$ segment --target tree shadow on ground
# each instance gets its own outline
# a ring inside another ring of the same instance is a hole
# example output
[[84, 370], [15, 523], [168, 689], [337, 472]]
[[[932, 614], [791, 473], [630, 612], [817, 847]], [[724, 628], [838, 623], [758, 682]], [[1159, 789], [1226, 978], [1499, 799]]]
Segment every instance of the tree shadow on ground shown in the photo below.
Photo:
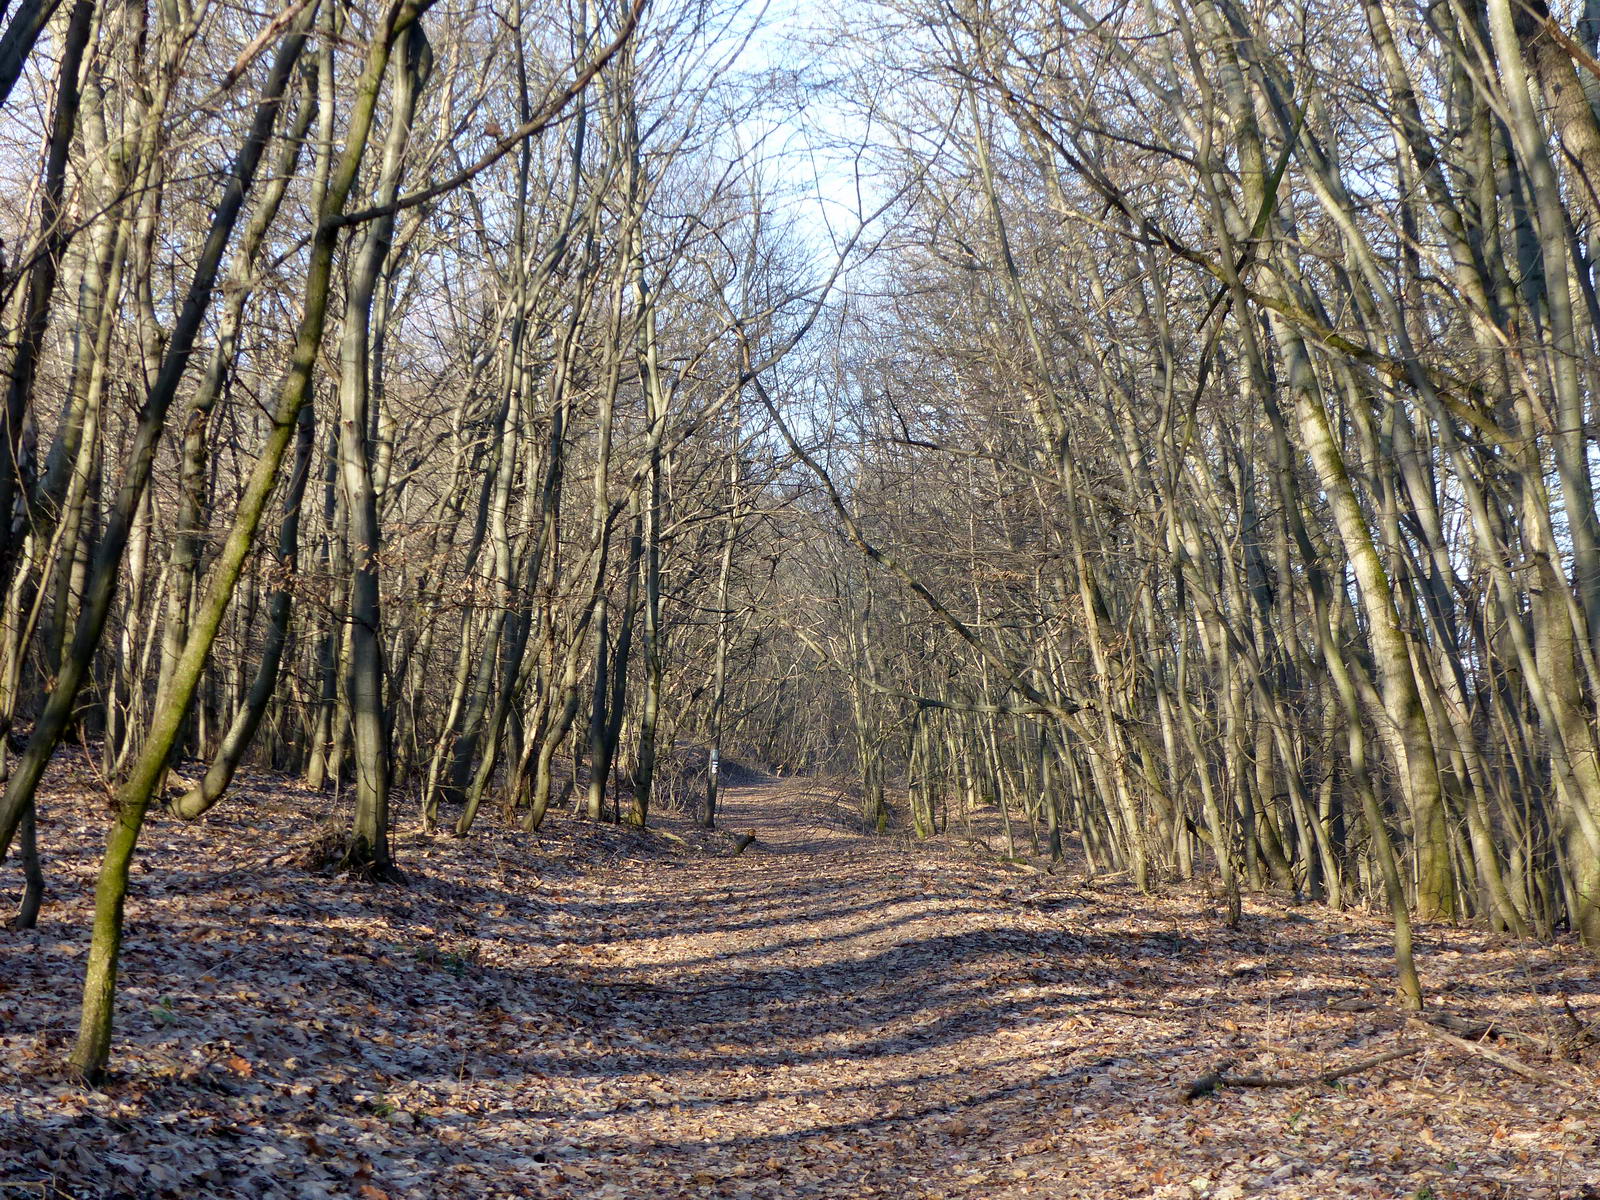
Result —
[[[1127, 1119], [1178, 1104], [1174, 1085], [1211, 1066], [1220, 1042], [1250, 1051], [1264, 1011], [1323, 1013], [1332, 1002], [1384, 996], [1388, 949], [1377, 930], [1318, 945], [1315, 931], [1255, 917], [1246, 931], [1222, 930], [1198, 903], [1169, 907], [1171, 929], [1109, 931], [1148, 903], [1115, 884], [1086, 895], [1057, 881], [996, 881], [970, 865], [913, 870], [888, 848], [845, 837], [822, 855], [804, 830], [734, 865], [705, 861], [603, 877], [575, 891], [571, 875], [470, 872], [468, 846], [440, 842], [440, 857], [407, 863], [412, 886], [398, 891], [330, 881], [286, 865], [241, 869], [175, 862], [145, 880], [131, 909], [116, 1057], [132, 1067], [78, 1114], [55, 1124], [0, 1111], [0, 1160], [64, 1162], [76, 1196], [357, 1194], [365, 1180], [395, 1196], [482, 1195], [454, 1174], [492, 1160], [504, 1194], [578, 1195], [562, 1164], [669, 1182], [703, 1174], [712, 1180], [664, 1194], [715, 1194], [716, 1181], [737, 1180], [760, 1195], [852, 1195], [893, 1184], [915, 1160], [936, 1180], [975, 1163], [996, 1129], [1018, 1144], [1093, 1119]], [[84, 949], [81, 914], [56, 907], [35, 934], [3, 944], [5, 983], [42, 1001], [4, 1030], [12, 1045], [60, 1051]], [[177, 1140], [195, 1148], [170, 1185], [127, 1164]], [[1394, 1023], [1382, 1011], [1347, 1021], [1341, 1047], [1383, 1038]], [[1461, 985], [1476, 1004], [1507, 1004], [1520, 985], [1508, 975]], [[1374, 1168], [1373, 1178], [1400, 1185], [1447, 1153], [1419, 1147], [1412, 1162]], [[1384, 1084], [1383, 1072], [1350, 1084], [1356, 1093]]]

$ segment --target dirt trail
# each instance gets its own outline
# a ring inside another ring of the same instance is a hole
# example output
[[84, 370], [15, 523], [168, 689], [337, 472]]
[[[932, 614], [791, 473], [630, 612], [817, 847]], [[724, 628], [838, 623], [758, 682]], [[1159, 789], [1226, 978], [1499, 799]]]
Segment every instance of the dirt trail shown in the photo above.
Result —
[[[1472, 1196], [1591, 1195], [1600, 1165], [1559, 1135], [1560, 1097], [1511, 1117], [1528, 1122], [1517, 1141], [1504, 1125], [1504, 1076], [1452, 1073], [1450, 1108], [1439, 1112], [1440, 1054], [1350, 1082], [1350, 1093], [1237, 1092], [1185, 1107], [1178, 1088], [1225, 1056], [1296, 1074], [1355, 1059], [1395, 1043], [1393, 1018], [1328, 1008], [1383, 1002], [1388, 948], [1382, 927], [1291, 914], [1254, 918], [1247, 933], [1229, 933], [1191, 897], [1157, 902], [1115, 889], [1090, 891], [852, 832], [851, 817], [799, 783], [733, 789], [724, 797], [723, 826], [758, 831], [761, 841], [740, 860], [701, 860], [664, 875], [650, 865], [606, 877], [598, 902], [627, 917], [591, 954], [607, 966], [611, 1021], [639, 1032], [637, 1046], [586, 1064], [567, 1062], [568, 1082], [596, 1095], [579, 1113], [550, 1112], [553, 1130], [610, 1160], [585, 1169], [629, 1195], [852, 1196], [1421, 1196]], [[1463, 1079], [1480, 1087], [1474, 1105]]]
[[[1227, 1091], [1186, 1106], [1180, 1087], [1226, 1057], [1243, 1073], [1306, 1074], [1385, 1051], [1409, 1035], [1386, 1005], [1388, 952], [1382, 925], [1367, 918], [1250, 904], [1242, 930], [1227, 931], [1198, 891], [1153, 898], [975, 862], [950, 849], [855, 834], [846, 811], [791, 781], [728, 790], [722, 827], [760, 837], [740, 858], [655, 850], [613, 829], [609, 867], [558, 871], [508, 832], [473, 843], [411, 840], [412, 887], [395, 891], [239, 877], [214, 896], [215, 849], [156, 838], [157, 869], [201, 881], [150, 894], [133, 917], [146, 942], [130, 954], [118, 1084], [85, 1099], [27, 1073], [58, 1047], [74, 987], [73, 900], [43, 938], [59, 955], [0, 957], [0, 1008], [24, 1053], [0, 1081], [1, 1196], [46, 1182], [68, 1196], [449, 1197], [1308, 1197], [1600, 1197], [1599, 1123], [1559, 1093], [1441, 1044], [1328, 1089]], [[1501, 947], [1472, 932], [1424, 932], [1426, 981], [1459, 1013], [1492, 1012], [1531, 1035], [1550, 1028], [1558, 989], [1585, 1018], [1600, 1017], [1596, 960], [1573, 949]], [[220, 845], [282, 842], [274, 817], [259, 810], [210, 831]], [[1594, 1066], [1541, 1062], [1524, 1043], [1493, 1043], [1568, 1081], [1593, 1084]]]

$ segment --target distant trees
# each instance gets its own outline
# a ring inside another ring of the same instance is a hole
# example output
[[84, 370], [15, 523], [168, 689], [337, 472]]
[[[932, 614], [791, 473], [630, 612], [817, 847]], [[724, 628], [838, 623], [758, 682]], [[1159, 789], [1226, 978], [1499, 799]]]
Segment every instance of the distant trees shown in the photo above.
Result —
[[865, 107], [875, 141], [860, 153], [893, 197], [870, 261], [854, 239], [822, 263], [757, 151], [778, 93], [808, 82], [732, 70], [756, 12], [636, 0], [391, 0], [375, 7], [309, 0], [266, 20], [244, 6], [14, 2], [0, 19], [0, 352], [6, 394], [0, 467], [0, 853], [21, 850], [24, 927], [44, 896], [34, 817], [40, 779], [64, 740], [90, 746], [117, 790], [75, 1066], [91, 1077], [105, 1065], [127, 872], [150, 804], [201, 817], [249, 756], [354, 800], [343, 865], [375, 880], [400, 874], [387, 845], [394, 797], [417, 797], [421, 822], [466, 837], [486, 811], [535, 829], [558, 807], [643, 823], [667, 796], [716, 817], [716, 780], [675, 778], [694, 755], [751, 749], [775, 767], [853, 766], [867, 824], [885, 828], [902, 785], [918, 833], [993, 804], [1011, 846], [1079, 838], [1092, 871], [1125, 870], [1139, 887], [1212, 869], [1235, 916], [1241, 888], [1284, 888], [1337, 905], [1381, 897], [1395, 915], [1403, 999], [1417, 1005], [1408, 915], [1600, 942], [1600, 518], [1594, 506], [1600, 25], [1515, 0], [1274, 4], [888, 3], [854, 11], [833, 96]]
[[419, 790], [429, 824], [448, 806], [461, 835], [489, 796], [532, 827], [558, 798], [558, 755], [572, 781], [588, 763], [587, 811], [603, 818], [612, 773], [633, 781], [636, 820], [647, 819], [653, 766], [681, 731], [715, 727], [721, 702], [699, 692], [701, 640], [678, 629], [729, 627], [705, 609], [704, 579], [727, 611], [737, 602], [741, 481], [752, 476], [737, 416], [751, 338], [779, 339], [808, 303], [764, 222], [758, 162], [730, 134], [764, 98], [759, 78], [724, 73], [746, 19], [693, 5], [396, 0], [373, 8], [311, 0], [268, 20], [240, 7], [79, 3], [14, 5], [0, 41], [6, 95], [0, 345], [6, 367], [5, 460], [0, 483], [0, 725], [26, 745], [6, 764], [0, 851], [21, 833], [26, 893], [18, 924], [32, 922], [44, 890], [32, 812], [43, 771], [64, 739], [94, 745], [117, 789], [73, 1066], [93, 1078], [106, 1064], [127, 874], [148, 807], [162, 799], [191, 820], [218, 803], [247, 754], [354, 794], [345, 866], [373, 878], [392, 878], [390, 796]]
[[[1600, 828], [1594, 455], [1598, 305], [1593, 252], [1600, 84], [1593, 22], [1512, 0], [1247, 6], [1228, 0], [1100, 6], [952, 3], [872, 9], [874, 120], [899, 132], [879, 159], [888, 178], [920, 181], [904, 207], [897, 252], [838, 336], [851, 349], [833, 401], [853, 409], [861, 446], [833, 467], [834, 486], [903, 571], [841, 585], [838, 569], [811, 585], [847, 629], [826, 655], [851, 684], [857, 763], [870, 781], [885, 756], [908, 775], [920, 827], [946, 797], [1016, 805], [1044, 838], [1075, 828], [1095, 868], [1126, 869], [1142, 887], [1210, 859], [1226, 888], [1278, 886], [1338, 904], [1377, 894], [1403, 918], [1474, 919], [1520, 935], [1569, 928], [1600, 944]], [[906, 582], [922, 583], [966, 628], [959, 632]], [[1401, 991], [1418, 1004], [1416, 980], [1403, 961]], [[880, 687], [895, 652], [899, 696]]]

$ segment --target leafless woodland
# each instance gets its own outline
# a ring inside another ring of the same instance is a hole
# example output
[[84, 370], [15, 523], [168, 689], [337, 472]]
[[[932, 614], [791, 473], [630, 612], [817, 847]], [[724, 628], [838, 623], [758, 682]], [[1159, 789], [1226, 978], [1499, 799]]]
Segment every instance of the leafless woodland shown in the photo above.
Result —
[[664, 810], [718, 823], [719, 760], [841, 780], [865, 833], [946, 839], [981, 822], [997, 856], [1061, 861], [1146, 894], [1202, 882], [1234, 925], [1255, 895], [1387, 915], [1398, 1008], [1425, 1008], [1414, 929], [1459, 926], [1526, 945], [1600, 945], [1600, 356], [1600, 4], [1535, 0], [1085, 0], [846, 4], [834, 13], [703, 0], [299, 0], [265, 10], [227, 0], [0, 0], [0, 368], [6, 393], [0, 461], [0, 843], [21, 937], [53, 900], [42, 788], [69, 752], [96, 766], [105, 824], [70, 1069], [94, 1081], [111, 1062], [124, 904], [147, 823], [204, 821], [250, 770], [297, 780], [343, 814], [328, 861], [375, 888], [405, 882], [394, 830], [466, 839], [575, 820], [648, 826]]

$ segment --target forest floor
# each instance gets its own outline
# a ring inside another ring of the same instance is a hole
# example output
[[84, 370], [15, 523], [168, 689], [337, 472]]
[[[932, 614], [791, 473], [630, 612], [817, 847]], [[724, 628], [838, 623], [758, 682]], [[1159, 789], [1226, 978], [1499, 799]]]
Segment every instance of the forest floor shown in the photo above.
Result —
[[[0, 932], [0, 1197], [278, 1198], [705, 1197], [1207, 1197], [1600, 1198], [1600, 960], [1570, 945], [1526, 945], [1446, 927], [1419, 930], [1419, 954], [1432, 1009], [1493, 1030], [1455, 1045], [1392, 1011], [1388, 935], [1380, 919], [1249, 896], [1240, 928], [1231, 931], [1201, 889], [1172, 886], [1155, 898], [1068, 867], [1054, 876], [977, 857], [956, 838], [930, 845], [859, 835], [842, 803], [801, 782], [774, 782], [727, 793], [720, 835], [663, 817], [666, 836], [556, 817], [537, 839], [487, 822], [468, 840], [408, 833], [395, 839], [408, 886], [377, 888], [323, 875], [297, 862], [328, 799], [259, 776], [198, 827], [159, 818], [148, 831], [131, 902], [112, 1080], [89, 1092], [53, 1074], [71, 1038], [103, 812], [84, 769], [62, 768], [42, 803], [53, 893], [36, 932]], [[1186, 1102], [1185, 1088], [1231, 1058], [1235, 1075], [1314, 1076], [1393, 1051], [1415, 1051], [1327, 1086], [1218, 1089]], [[760, 840], [732, 858], [733, 833], [749, 830]]]

